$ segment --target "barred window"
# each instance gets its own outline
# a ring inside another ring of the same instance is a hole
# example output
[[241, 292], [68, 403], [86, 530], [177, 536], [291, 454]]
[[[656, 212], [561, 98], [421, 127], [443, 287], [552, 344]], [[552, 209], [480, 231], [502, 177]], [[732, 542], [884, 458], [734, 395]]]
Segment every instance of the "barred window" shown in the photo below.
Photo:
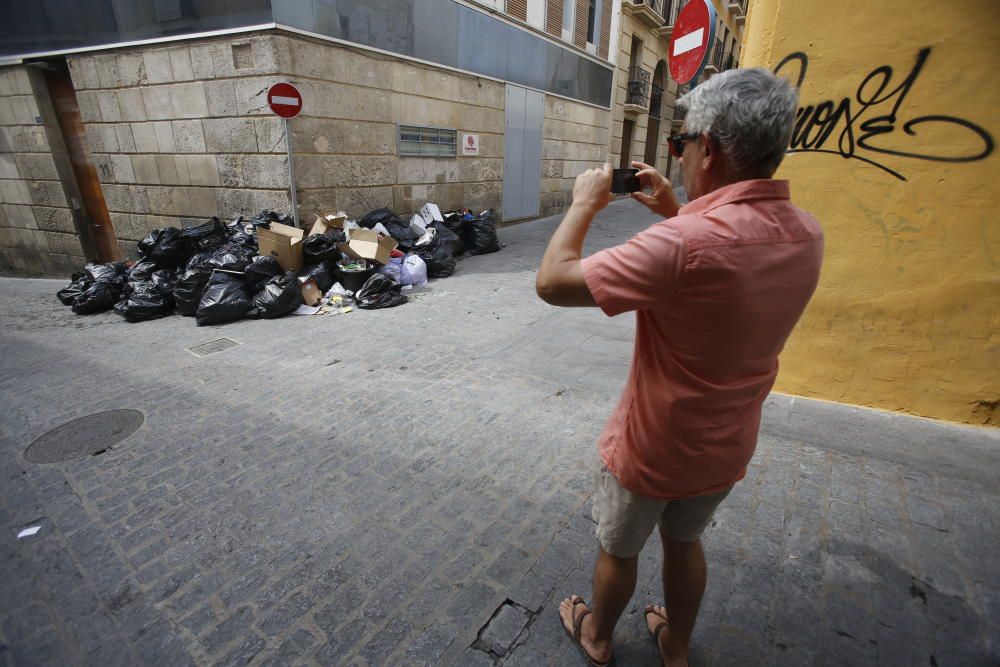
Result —
[[457, 130], [440, 128], [400, 125], [398, 129], [398, 153], [399, 157], [410, 156], [435, 157], [457, 157]]

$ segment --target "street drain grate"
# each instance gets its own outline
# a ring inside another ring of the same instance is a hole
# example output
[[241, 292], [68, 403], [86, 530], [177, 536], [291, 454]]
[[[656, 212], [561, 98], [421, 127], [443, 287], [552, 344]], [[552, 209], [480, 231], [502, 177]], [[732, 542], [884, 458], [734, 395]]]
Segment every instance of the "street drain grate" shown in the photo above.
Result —
[[186, 349], [197, 357], [202, 357], [217, 353], [241, 344], [236, 341], [226, 338], [221, 338], [216, 340], [205, 343], [188, 348]]
[[31, 443], [25, 451], [25, 458], [32, 463], [54, 463], [72, 460], [89, 455], [98, 455], [125, 439], [139, 428], [145, 419], [140, 411], [126, 409], [103, 412], [76, 419], [60, 426], [41, 436]]

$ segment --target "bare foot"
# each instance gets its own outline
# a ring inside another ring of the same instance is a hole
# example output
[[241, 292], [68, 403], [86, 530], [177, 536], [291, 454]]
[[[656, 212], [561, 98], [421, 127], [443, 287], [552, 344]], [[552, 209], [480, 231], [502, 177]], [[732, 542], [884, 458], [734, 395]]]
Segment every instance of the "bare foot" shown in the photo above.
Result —
[[669, 626], [666, 608], [659, 606], [648, 606], [645, 611], [645, 617], [648, 629], [656, 642], [658, 651], [664, 667], [688, 667], [687, 656], [667, 658], [667, 647], [669, 635]]
[[580, 644], [584, 652], [592, 663], [602, 664], [610, 661], [612, 657], [610, 642], [596, 642], [593, 637], [592, 626], [592, 614], [585, 612], [590, 611], [580, 597], [575, 595], [563, 600], [559, 607], [559, 614], [564, 628], [571, 638], [574, 636], [574, 630], [577, 619], [584, 615], [580, 627]]

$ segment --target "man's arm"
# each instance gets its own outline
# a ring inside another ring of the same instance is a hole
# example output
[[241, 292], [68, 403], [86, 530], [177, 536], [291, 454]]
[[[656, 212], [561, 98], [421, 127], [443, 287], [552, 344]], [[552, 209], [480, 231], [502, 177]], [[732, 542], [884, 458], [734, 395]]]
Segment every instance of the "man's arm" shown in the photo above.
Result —
[[542, 260], [536, 279], [536, 293], [547, 303], [558, 306], [587, 306], [592, 307], [597, 305], [585, 281], [581, 266], [582, 248], [584, 239], [594, 216], [614, 199], [610, 189], [612, 169], [606, 164], [603, 169], [591, 169], [577, 177], [573, 192], [573, 202], [550, 241]]

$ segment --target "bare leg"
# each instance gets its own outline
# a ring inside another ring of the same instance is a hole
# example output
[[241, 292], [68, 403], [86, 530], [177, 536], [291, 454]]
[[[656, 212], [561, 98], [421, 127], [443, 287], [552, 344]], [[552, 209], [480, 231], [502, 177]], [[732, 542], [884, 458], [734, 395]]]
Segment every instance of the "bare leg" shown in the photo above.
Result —
[[[707, 580], [707, 566], [700, 540], [689, 542], [679, 542], [661, 536], [663, 540], [663, 581], [665, 600], [665, 609], [670, 625], [659, 634], [659, 647], [666, 667], [686, 666], [689, 646]], [[650, 620], [658, 620], [651, 616]]]
[[[581, 642], [586, 651], [594, 658], [601, 662], [609, 659], [612, 653], [611, 646], [612, 635], [616, 624], [632, 596], [636, 584], [638, 556], [625, 559], [615, 557], [600, 548], [594, 571], [593, 595], [591, 605], [592, 613], [584, 618], [581, 627]], [[572, 599], [568, 598], [560, 605], [560, 612], [565, 626], [571, 628], [574, 619]], [[575, 611], [577, 617], [583, 609], [583, 605], [577, 605]]]

